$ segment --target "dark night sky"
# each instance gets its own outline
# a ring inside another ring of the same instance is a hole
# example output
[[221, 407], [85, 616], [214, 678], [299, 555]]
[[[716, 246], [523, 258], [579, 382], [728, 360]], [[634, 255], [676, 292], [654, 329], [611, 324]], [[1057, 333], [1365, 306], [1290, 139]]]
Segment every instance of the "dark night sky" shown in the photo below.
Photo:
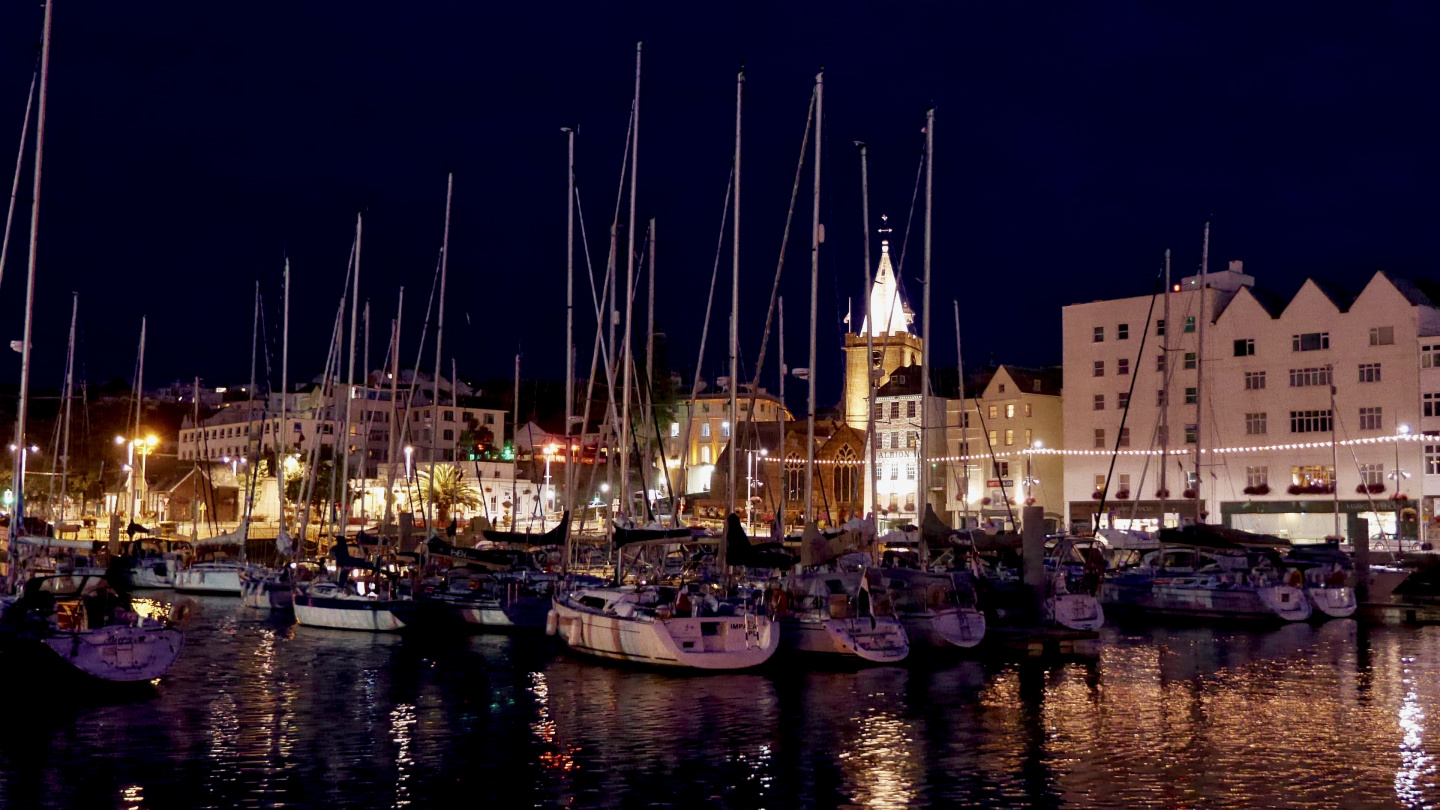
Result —
[[[602, 264], [633, 80], [633, 41], [644, 39], [639, 215], [659, 217], [660, 322], [687, 377], [693, 362], [731, 152], [735, 68], [748, 64], [742, 253], [742, 339], [751, 358], [756, 350], [814, 71], [826, 65], [826, 125], [820, 318], [822, 402], [838, 396], [840, 316], [861, 287], [858, 137], [871, 143], [872, 216], [889, 213], [899, 239], [914, 183], [925, 107], [936, 103], [935, 362], [954, 363], [949, 300], [961, 299], [968, 361], [1058, 362], [1062, 304], [1147, 291], [1164, 247], [1174, 247], [1178, 271], [1197, 265], [1202, 221], [1214, 217], [1213, 259], [1243, 258], [1261, 285], [1288, 296], [1308, 275], [1356, 288], [1377, 268], [1433, 278], [1436, 168], [1437, 7], [1426, 3], [1380, 3], [1351, 8], [1293, 4], [717, 4], [704, 11], [691, 4], [278, 3], [120, 3], [61, 0], [55, 13], [37, 292], [36, 382], [53, 384], [61, 374], [70, 290], [81, 292], [82, 364], [92, 383], [131, 372], [140, 313], [150, 314], [149, 383], [201, 374], [211, 383], [235, 382], [248, 374], [251, 285], [262, 280], [273, 327], [284, 253], [293, 260], [292, 377], [319, 373], [357, 209], [366, 210], [362, 295], [373, 302], [378, 358], [399, 283], [407, 285], [407, 356], [411, 355], [441, 236], [446, 171], [456, 172], [447, 340], [467, 377], [506, 376], [522, 340], [527, 377], [563, 374], [564, 124], [579, 123], [578, 170], [595, 261]], [[7, 183], [43, 17], [38, 1], [0, 4], [0, 165]], [[804, 364], [810, 211], [807, 168], [785, 277], [790, 365]], [[29, 170], [0, 294], [6, 341], [20, 336]], [[582, 280], [577, 332], [583, 365], [589, 359], [593, 317]], [[721, 374], [725, 308], [718, 306], [706, 375]], [[904, 276], [918, 310], [919, 223]], [[18, 355], [10, 354], [4, 379], [18, 377]]]

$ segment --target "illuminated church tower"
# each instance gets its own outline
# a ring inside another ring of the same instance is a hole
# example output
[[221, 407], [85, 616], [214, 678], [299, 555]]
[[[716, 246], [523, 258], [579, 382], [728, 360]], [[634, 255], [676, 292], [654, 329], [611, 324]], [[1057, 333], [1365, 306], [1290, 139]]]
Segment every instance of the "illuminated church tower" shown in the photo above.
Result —
[[[867, 374], [874, 374], [877, 389], [889, 381], [890, 375], [896, 368], [920, 364], [921, 342], [919, 336], [911, 333], [910, 326], [914, 319], [913, 310], [902, 300], [889, 253], [889, 245], [887, 240], [881, 242], [881, 256], [869, 295], [871, 317], [863, 320], [859, 333], [847, 333], [845, 340], [846, 366], [843, 406], [846, 423], [864, 432], [868, 415], [869, 393]], [[867, 346], [867, 330], [871, 333], [874, 351], [872, 356]]]

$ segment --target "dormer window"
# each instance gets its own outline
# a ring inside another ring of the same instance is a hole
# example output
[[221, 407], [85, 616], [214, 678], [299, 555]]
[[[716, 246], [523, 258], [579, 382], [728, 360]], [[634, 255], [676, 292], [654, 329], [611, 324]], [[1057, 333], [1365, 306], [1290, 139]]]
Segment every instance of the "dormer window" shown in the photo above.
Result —
[[902, 374], [897, 374], [893, 376], [894, 382], [898, 385], [906, 385], [906, 376]]

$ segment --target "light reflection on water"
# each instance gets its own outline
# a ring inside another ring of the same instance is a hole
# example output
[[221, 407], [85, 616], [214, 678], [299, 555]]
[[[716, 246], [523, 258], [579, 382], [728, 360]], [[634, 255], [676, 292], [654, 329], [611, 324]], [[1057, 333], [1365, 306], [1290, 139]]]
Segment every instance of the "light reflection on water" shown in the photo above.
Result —
[[[187, 647], [175, 671], [149, 692], [91, 696], [84, 688], [44, 692], [47, 711], [23, 729], [0, 735], [0, 807], [432, 807], [464, 794], [494, 806], [762, 808], [899, 807], [1430, 807], [1440, 803], [1430, 721], [1440, 709], [1440, 628], [1360, 628], [1352, 622], [1291, 626], [1263, 633], [1194, 629], [1107, 630], [1098, 661], [1026, 665], [963, 661], [846, 672], [818, 671], [788, 660], [761, 674], [686, 677], [603, 666], [564, 656], [540, 639], [520, 637], [403, 638], [293, 627], [225, 600], [209, 599], [187, 630]], [[37, 688], [4, 665], [7, 695], [34, 695]]]

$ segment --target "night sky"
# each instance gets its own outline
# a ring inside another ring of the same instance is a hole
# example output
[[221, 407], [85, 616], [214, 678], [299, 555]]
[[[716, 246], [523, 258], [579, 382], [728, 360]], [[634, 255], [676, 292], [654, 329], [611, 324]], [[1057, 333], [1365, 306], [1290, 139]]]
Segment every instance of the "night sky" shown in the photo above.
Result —
[[[955, 362], [950, 299], [960, 299], [968, 362], [1058, 363], [1061, 305], [1148, 291], [1165, 247], [1174, 248], [1177, 273], [1198, 265], [1203, 221], [1213, 217], [1212, 267], [1239, 257], [1262, 286], [1289, 296], [1308, 275], [1357, 290], [1375, 269], [1440, 279], [1432, 258], [1437, 207], [1437, 8], [1432, 4], [1054, 4], [716, 4], [706, 10], [591, 3], [124, 3], [58, 0], [54, 22], [37, 287], [36, 384], [53, 384], [61, 377], [71, 289], [81, 292], [82, 372], [92, 384], [131, 373], [141, 312], [151, 316], [147, 384], [202, 375], [209, 384], [239, 383], [248, 374], [252, 283], [262, 281], [273, 343], [278, 343], [279, 276], [287, 251], [293, 266], [291, 378], [319, 373], [358, 210], [366, 214], [361, 294], [373, 304], [372, 365], [378, 365], [401, 283], [407, 289], [405, 355], [411, 358], [440, 243], [447, 170], [456, 172], [446, 339], [465, 377], [507, 377], [520, 347], [527, 377], [563, 376], [565, 124], [579, 124], [577, 168], [593, 259], [602, 270], [633, 83], [634, 41], [646, 42], [641, 108], [639, 218], [658, 217], [659, 327], [673, 339], [673, 362], [688, 377], [693, 366], [732, 150], [735, 70], [748, 66], [742, 221], [742, 344], [753, 363], [815, 71], [826, 67], [819, 337], [821, 402], [839, 397], [841, 321], [849, 299], [862, 306], [858, 138], [871, 144], [871, 232], [888, 212], [897, 243], [905, 228], [929, 104], [937, 105], [934, 274], [936, 364]], [[7, 188], [41, 28], [41, 4], [22, 0], [0, 4], [0, 165]], [[806, 169], [786, 269], [787, 361], [804, 365], [811, 178]], [[6, 341], [20, 337], [30, 177], [27, 164], [0, 300]], [[705, 376], [723, 373], [728, 243]], [[584, 277], [577, 282], [579, 356], [587, 365], [595, 322]], [[920, 210], [903, 279], [919, 310]], [[18, 355], [10, 353], [3, 379], [18, 379]]]

